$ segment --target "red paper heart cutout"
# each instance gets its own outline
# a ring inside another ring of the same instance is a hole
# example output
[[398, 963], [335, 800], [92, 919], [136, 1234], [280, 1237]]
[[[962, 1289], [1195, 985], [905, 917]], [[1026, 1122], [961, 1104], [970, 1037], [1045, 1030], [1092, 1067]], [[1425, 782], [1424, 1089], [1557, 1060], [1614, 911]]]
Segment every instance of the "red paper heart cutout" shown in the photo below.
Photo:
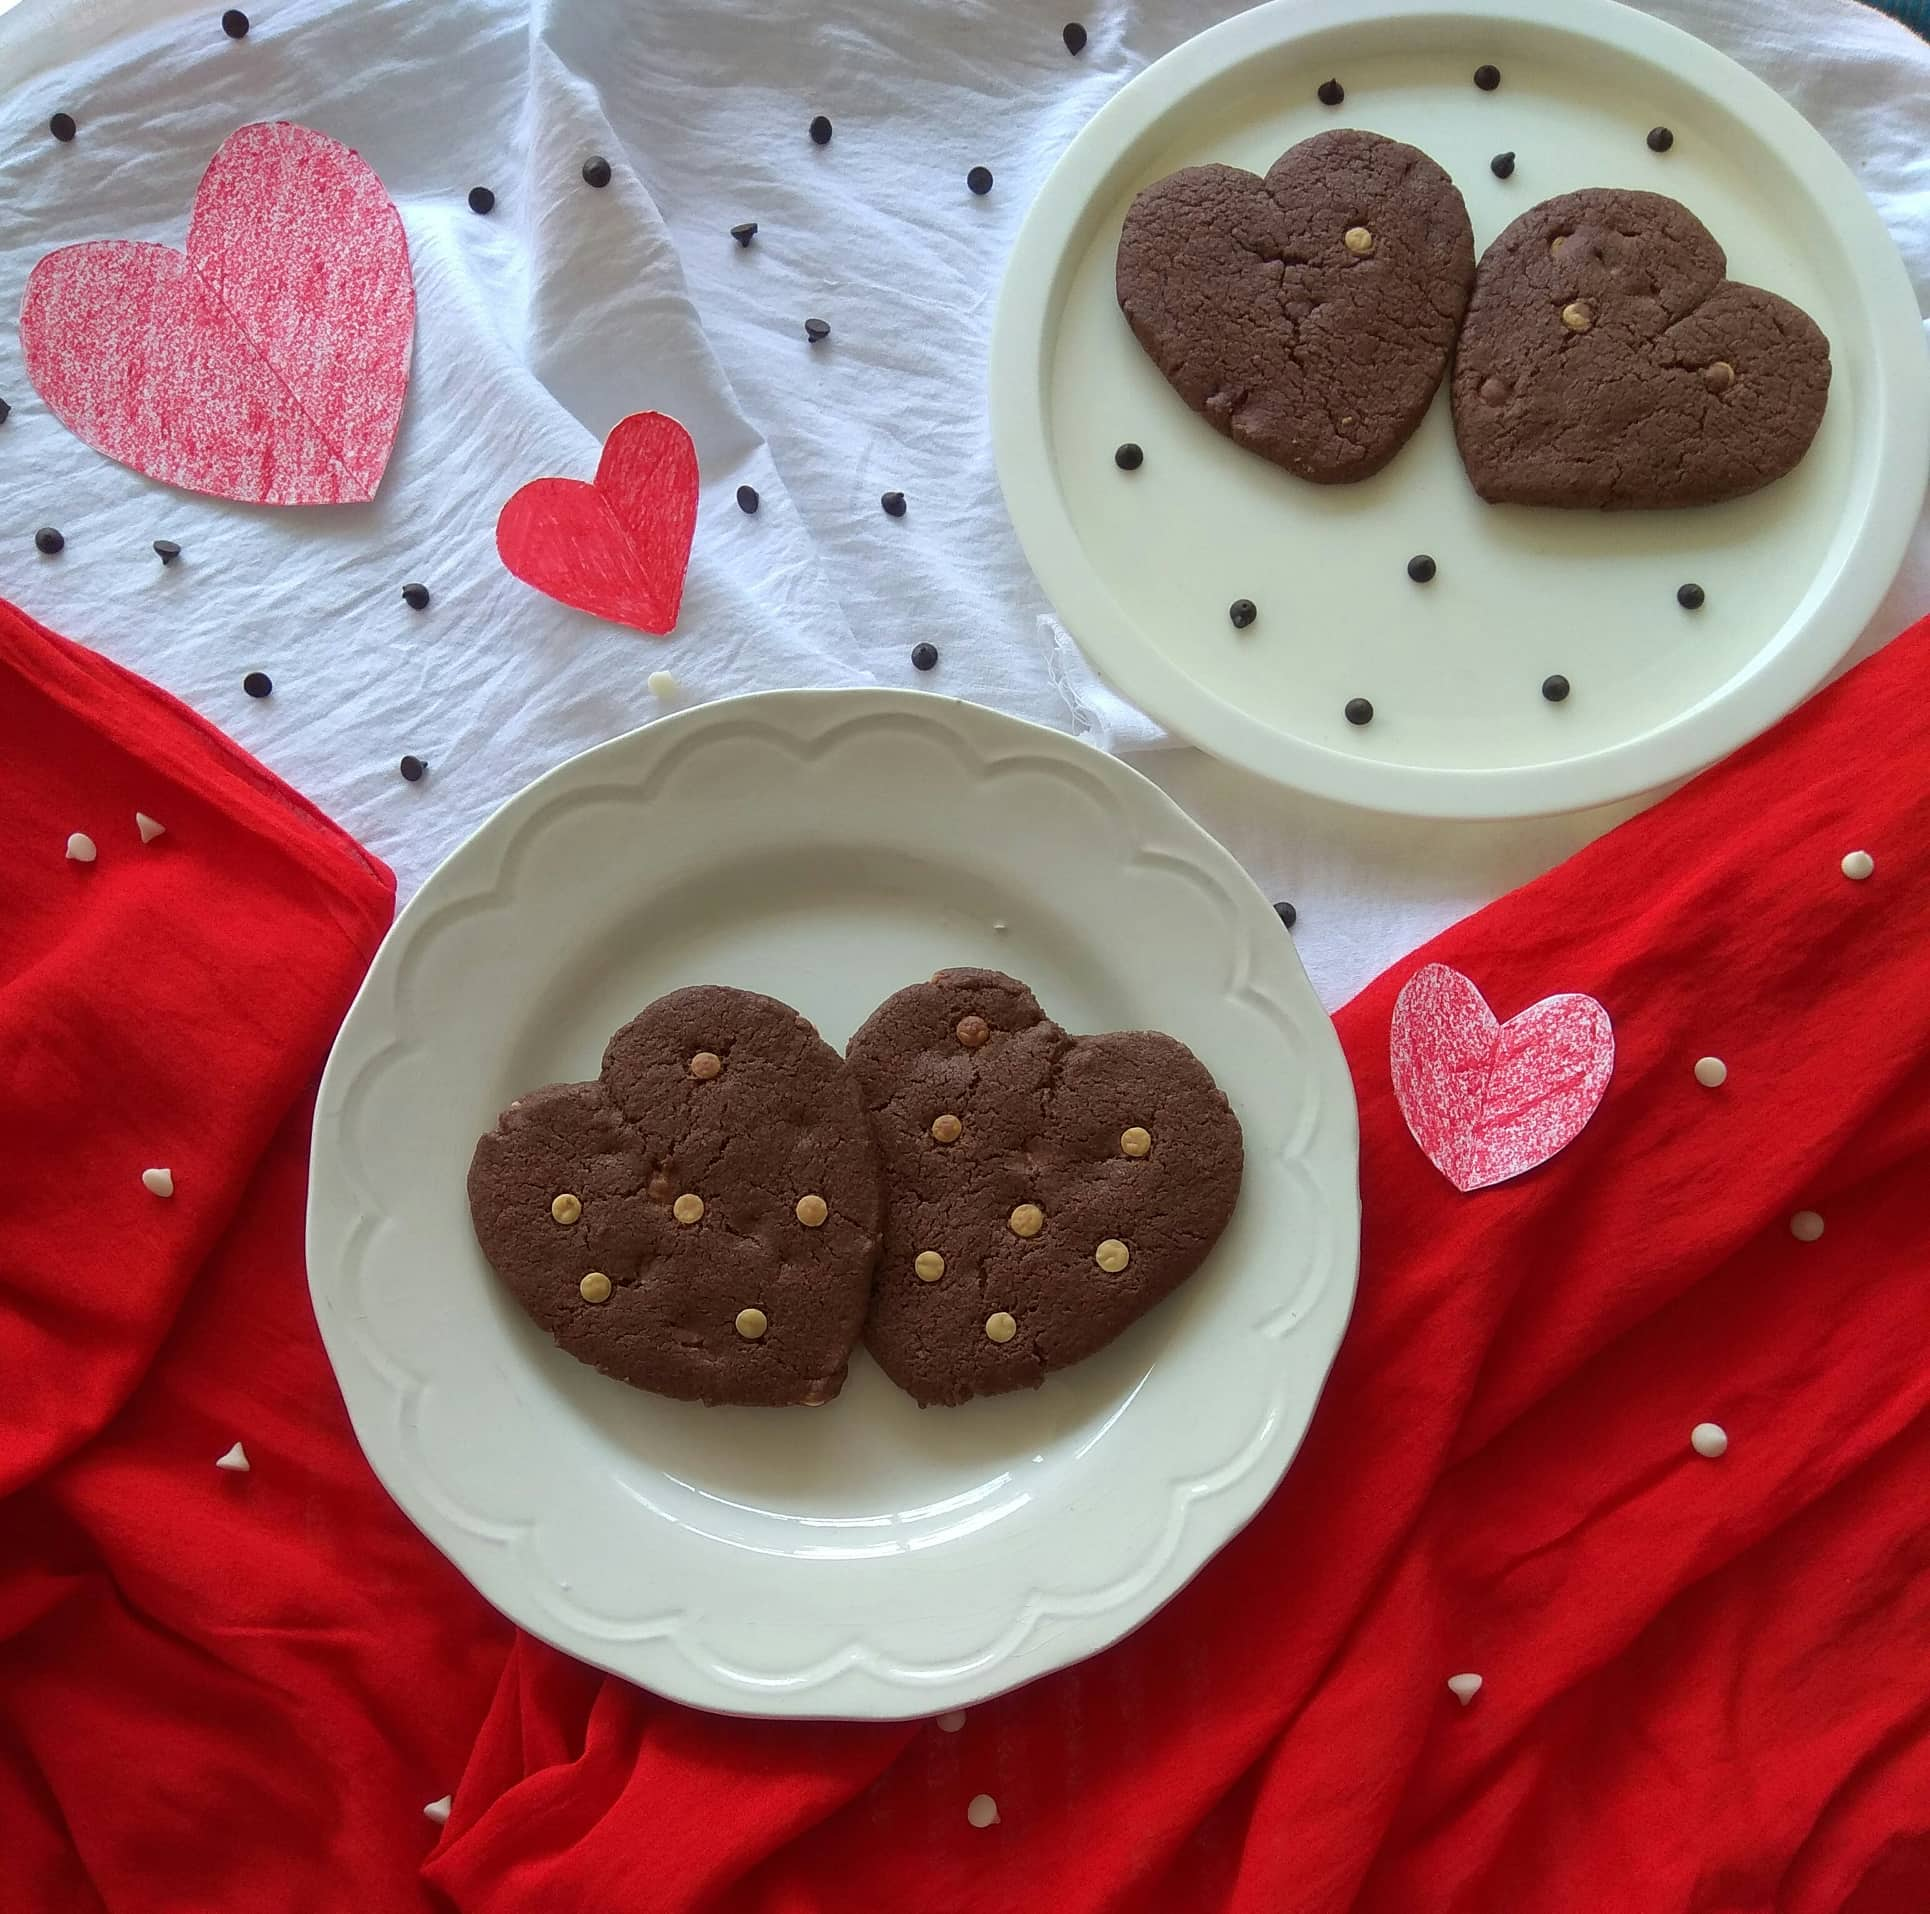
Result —
[[621, 420], [606, 440], [593, 484], [564, 478], [537, 479], [519, 489], [503, 506], [497, 525], [497, 550], [508, 571], [546, 595], [592, 614], [660, 636], [672, 630], [678, 615], [695, 523], [699, 469], [691, 437], [678, 420], [648, 411]]
[[1416, 972], [1400, 993], [1393, 1012], [1390, 1053], [1393, 1088], [1407, 1125], [1422, 1150], [1455, 1187], [1466, 1193], [1519, 1176], [1554, 1156], [1583, 1130], [1605, 1093], [1614, 1065], [1614, 1037], [1608, 1014], [1596, 999], [1576, 992], [1547, 997], [1500, 1025], [1473, 981], [1451, 967], [1433, 963]]
[[19, 323], [28, 376], [53, 413], [93, 448], [149, 477], [218, 497], [277, 505], [361, 503], [374, 498], [398, 428], [412, 354], [414, 296], [406, 236], [397, 211], [372, 169], [350, 147], [301, 126], [277, 121], [244, 126], [220, 145], [197, 190], [185, 249], [114, 239], [62, 248], [41, 258], [29, 278]]

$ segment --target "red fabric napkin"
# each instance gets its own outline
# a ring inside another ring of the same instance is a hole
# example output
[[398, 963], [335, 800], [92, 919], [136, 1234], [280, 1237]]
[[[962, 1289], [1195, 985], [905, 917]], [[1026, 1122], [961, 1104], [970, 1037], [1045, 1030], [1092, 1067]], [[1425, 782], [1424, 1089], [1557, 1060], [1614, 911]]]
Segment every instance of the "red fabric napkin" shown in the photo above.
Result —
[[[0, 1087], [0, 1854], [23, 1857], [34, 1909], [457, 1907], [474, 1914], [610, 1908], [817, 1914], [851, 1909], [1573, 1914], [1919, 1914], [1930, 1905], [1930, 1289], [1930, 620], [1715, 771], [1393, 969], [1337, 1019], [1361, 1095], [1364, 1261], [1354, 1321], [1300, 1460], [1257, 1522], [1156, 1618], [1104, 1657], [969, 1712], [962, 1728], [749, 1723], [682, 1710], [509, 1634], [387, 1504], [355, 1452], [307, 1315], [299, 1220], [308, 1082], [387, 913], [387, 882], [347, 842], [172, 703], [12, 617], [0, 616]], [[1592, 992], [1616, 1022], [1618, 1070], [1595, 1120], [1566, 1151], [1522, 1181], [1462, 1197], [1409, 1139], [1388, 1086], [1387, 1023], [1399, 985], [1429, 959], [1467, 971], [1503, 1018], [1553, 990]], [[1688, 1431], [1707, 1418], [1730, 1433], [1721, 1461], [1693, 1454]], [[455, 1783], [455, 1813], [439, 1842], [420, 1805]], [[241, 1478], [210, 1466], [238, 1435], [256, 1464]], [[149, 1198], [139, 1168], [168, 1161], [177, 1195]], [[74, 828], [102, 847], [86, 870], [59, 854]], [[1486, 1683], [1464, 1710], [1443, 1684], [1465, 1670]], [[1691, 1064], [1723, 1056], [1728, 1083], [1703, 1090]], [[1825, 1217], [1820, 1241], [1790, 1234], [1797, 1209]], [[1859, 847], [1877, 867], [1857, 884], [1838, 865]], [[997, 1800], [997, 1826], [967, 1824], [977, 1794]], [[135, 807], [170, 827], [142, 848]]]

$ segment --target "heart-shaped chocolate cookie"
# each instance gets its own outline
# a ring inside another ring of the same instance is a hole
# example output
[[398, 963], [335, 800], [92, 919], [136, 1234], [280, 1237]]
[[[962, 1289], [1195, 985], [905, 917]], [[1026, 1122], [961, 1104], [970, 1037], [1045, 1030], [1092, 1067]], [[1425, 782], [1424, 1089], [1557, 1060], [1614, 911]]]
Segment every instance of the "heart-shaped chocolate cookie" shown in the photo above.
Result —
[[1278, 158], [1264, 178], [1220, 164], [1185, 168], [1142, 189], [1126, 214], [1115, 263], [1118, 301], [1140, 343], [1181, 397], [1233, 441], [1311, 481], [1337, 483], [1366, 478], [1387, 464], [1419, 424], [1442, 378], [1474, 277], [1472, 234], [1462, 197], [1445, 171], [1418, 149], [1365, 131], [1338, 128], [1300, 143]]
[[1461, 455], [1476, 491], [1489, 502], [1620, 509], [1707, 505], [1754, 491], [1791, 471], [1808, 449], [1823, 416], [1831, 374], [1828, 340], [1806, 313], [1776, 294], [1727, 280], [1724, 250], [1686, 207], [1660, 194], [1591, 188], [1545, 200], [1508, 225], [1483, 255], [1455, 358], [1451, 402]]
[[1228, 1221], [1240, 1190], [1243, 1159], [1241, 1125], [1207, 1071], [1183, 1044], [1155, 1031], [1072, 1037], [1048, 1019], [1026, 986], [995, 971], [957, 969], [893, 995], [854, 1036], [848, 1049], [882, 1158], [886, 1189], [885, 1241], [865, 1330], [866, 1345], [890, 1377], [922, 1404], [946, 1404], [1029, 1386], [1100, 1349], [1198, 1269]]
[[826, 1402], [837, 1394], [863, 1321], [882, 1220], [879, 1170], [855, 1076], [802, 1015], [772, 998], [721, 986], [682, 988], [654, 1002], [610, 1039], [597, 1081], [546, 1086], [516, 1100], [477, 1145], [467, 1182], [472, 1218], [483, 1253], [532, 1318], [571, 1354], [628, 1383], [675, 1398], [758, 1405]]

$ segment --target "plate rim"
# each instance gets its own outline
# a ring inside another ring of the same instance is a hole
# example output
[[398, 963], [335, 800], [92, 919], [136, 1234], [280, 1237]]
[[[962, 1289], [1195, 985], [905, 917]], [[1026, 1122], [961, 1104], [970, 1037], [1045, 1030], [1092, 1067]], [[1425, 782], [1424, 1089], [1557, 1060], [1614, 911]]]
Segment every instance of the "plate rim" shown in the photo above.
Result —
[[[1448, 0], [1267, 0], [1186, 40], [1136, 75], [1097, 110], [1056, 162], [1024, 216], [1001, 282], [987, 367], [994, 459], [1009, 520], [1042, 591], [1089, 662], [1120, 693], [1186, 741], [1231, 764], [1312, 797], [1391, 815], [1487, 821], [1559, 814], [1640, 797], [1701, 771], [1767, 731], [1825, 680], [1856, 644], [1899, 572], [1930, 485], [1930, 357], [1907, 268], [1874, 205], [1824, 136], [1760, 77], [1692, 33], [1614, 0], [1572, 0], [1554, 16], [1541, 0], [1487, 0], [1477, 14]], [[1607, 44], [1665, 67], [1776, 142], [1830, 218], [1860, 286], [1872, 350], [1873, 411], [1882, 437], [1869, 458], [1868, 506], [1819, 603], [1757, 671], [1639, 736], [1575, 758], [1501, 767], [1421, 766], [1358, 757], [1271, 728], [1221, 700], [1117, 617], [1109, 585], [1085, 556], [1053, 476], [1047, 376], [1061, 280], [1073, 256], [1065, 243], [1092, 197], [1146, 127], [1248, 60], [1339, 29], [1404, 21], [1523, 26]]]
[[[1262, 912], [1278, 939], [1271, 906], [1236, 858], [1156, 784], [1120, 760], [1062, 732], [942, 693], [864, 688], [779, 690], [745, 694], [672, 713], [574, 755], [515, 793], [445, 857], [396, 918], [343, 1019], [317, 1092], [310, 1146], [305, 1238], [311, 1305], [356, 1438], [373, 1472], [408, 1519], [501, 1613], [554, 1647], [677, 1701], [727, 1714], [781, 1718], [914, 1719], [979, 1702], [1095, 1654], [1136, 1628], [1190, 1581], [1272, 1496], [1303, 1443], [1352, 1314], [1359, 1280], [1358, 1102], [1338, 1035], [1287, 941], [1278, 944], [1317, 1020], [1319, 1054], [1299, 1060], [1306, 1074], [1320, 1078], [1318, 1124], [1334, 1123], [1348, 1173], [1332, 1204], [1347, 1217], [1333, 1248], [1312, 1313], [1332, 1311], [1331, 1341], [1304, 1372], [1314, 1378], [1300, 1426], [1278, 1417], [1279, 1388], [1261, 1400], [1260, 1451], [1229, 1483], [1166, 1483], [1159, 1498], [1179, 1531], [1143, 1588], [1103, 1607], [1056, 1610], [971, 1672], [881, 1679], [840, 1652], [831, 1671], [804, 1688], [750, 1688], [659, 1644], [575, 1631], [559, 1609], [518, 1599], [529, 1577], [508, 1567], [518, 1542], [455, 1520], [424, 1484], [401, 1430], [409, 1393], [383, 1373], [337, 1308], [346, 1282], [333, 1265], [347, 1266], [358, 1225], [338, 1202], [355, 1184], [332, 1145], [345, 1095], [398, 1031], [392, 983], [414, 944], [454, 904], [469, 906], [500, 884], [520, 825], [574, 783], [603, 787], [626, 752], [674, 752], [678, 738], [744, 718], [828, 708], [832, 713], [810, 736], [827, 735], [848, 719], [883, 713], [991, 727], [1001, 735], [1000, 760], [1021, 751], [1069, 760], [1121, 785], [1219, 874], [1236, 880], [1235, 908]], [[479, 884], [467, 881], [472, 866], [491, 874]], [[647, 762], [629, 768], [638, 781], [648, 775]]]

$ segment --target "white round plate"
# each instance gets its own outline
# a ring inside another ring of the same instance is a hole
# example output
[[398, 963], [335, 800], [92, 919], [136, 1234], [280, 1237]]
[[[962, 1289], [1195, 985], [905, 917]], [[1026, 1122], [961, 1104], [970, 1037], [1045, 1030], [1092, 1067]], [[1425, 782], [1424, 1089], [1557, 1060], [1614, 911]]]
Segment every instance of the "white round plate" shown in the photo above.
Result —
[[[1311, 793], [1372, 808], [1439, 817], [1526, 816], [1620, 799], [1690, 773], [1757, 735], [1816, 685], [1858, 636], [1899, 567], [1930, 471], [1930, 370], [1911, 286], [1886, 230], [1849, 171], [1795, 111], [1731, 60], [1676, 29], [1606, 0], [1489, 0], [1473, 10], [1426, 0], [1276, 0], [1198, 36], [1128, 84], [1074, 140], [1029, 212], [1004, 278], [991, 359], [991, 413], [1001, 484], [1028, 559], [1066, 624], [1101, 673], [1147, 711], [1212, 753]], [[1483, 505], [1462, 472], [1443, 390], [1415, 437], [1380, 475], [1353, 486], [1308, 485], [1229, 442], [1185, 406], [1142, 352], [1115, 303], [1113, 259], [1126, 206], [1144, 184], [1186, 165], [1219, 160], [1262, 173], [1286, 147], [1334, 125], [1360, 127], [1419, 145], [1448, 170], [1466, 197], [1478, 251], [1539, 199], [1585, 186], [1646, 187], [1687, 203], [1726, 249], [1731, 277], [1782, 293], [1812, 313], [1832, 342], [1833, 384], [1820, 434], [1798, 470], [1752, 497], [1701, 510], [1605, 514]], [[1410, 583], [1405, 561], [1425, 551], [1440, 565], [1433, 585]], [[1236, 633], [1225, 608], [1239, 596], [1258, 603], [1257, 624]], [[1127, 439], [1145, 447], [1144, 467], [1124, 474], [1111, 455]], [[1542, 678], [1560, 672], [1575, 688], [1560, 706], [1539, 696]], [[1700, 613], [1678, 608], [1676, 586], [1693, 579], [1708, 593]], [[1357, 695], [1376, 707], [1371, 726], [1349, 726], [1342, 707]], [[1655, 123], [1674, 129], [1674, 149], [1653, 154], [1644, 137]], [[1517, 153], [1514, 177], [1496, 180], [1487, 163], [1499, 149]], [[1347, 89], [1336, 110], [1314, 98], [1329, 75]], [[1503, 69], [1494, 93], [1470, 83], [1484, 61]]]
[[[307, 1252], [316, 1314], [364, 1452], [402, 1508], [506, 1615], [564, 1650], [681, 1700], [737, 1713], [897, 1718], [970, 1703], [1105, 1647], [1168, 1599], [1261, 1505], [1299, 1445], [1352, 1304], [1358, 1241], [1356, 1107], [1338, 1042], [1275, 915], [1234, 861], [1149, 782], [1090, 747], [989, 711], [927, 694], [773, 692], [673, 716], [574, 759], [511, 801], [431, 877], [384, 944], [337, 1040], [319, 1093]], [[1246, 1128], [1246, 1184], [1232, 1224], [1197, 1277], [1108, 1349], [1033, 1392], [922, 1412], [859, 1351], [842, 1397], [822, 1410], [706, 1409], [633, 1391], [564, 1355], [525, 1316], [485, 1265], [469, 1227], [464, 1181], [474, 1142], [513, 1097], [538, 1083], [594, 1076], [606, 1037], [664, 990], [706, 980], [770, 992], [800, 1008], [838, 1045], [889, 992], [956, 963], [1009, 968], [1073, 1031], [1161, 1027], [1192, 1046], [1228, 1093]]]

